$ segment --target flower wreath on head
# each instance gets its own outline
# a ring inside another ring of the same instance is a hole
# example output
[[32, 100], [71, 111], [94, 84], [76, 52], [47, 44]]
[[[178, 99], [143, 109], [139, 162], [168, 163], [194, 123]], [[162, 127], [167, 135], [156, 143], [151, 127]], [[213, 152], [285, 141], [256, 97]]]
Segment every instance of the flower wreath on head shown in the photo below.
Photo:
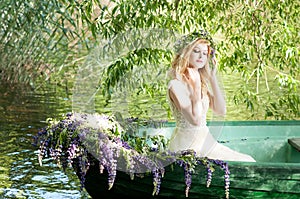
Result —
[[210, 42], [211, 51], [211, 55], [214, 55], [215, 51], [215, 45], [213, 40], [209, 33], [209, 32], [206, 31], [202, 29], [200, 31], [191, 33], [183, 36], [175, 42], [174, 46], [175, 52], [179, 54], [185, 47], [193, 42], [198, 39], [204, 39]]

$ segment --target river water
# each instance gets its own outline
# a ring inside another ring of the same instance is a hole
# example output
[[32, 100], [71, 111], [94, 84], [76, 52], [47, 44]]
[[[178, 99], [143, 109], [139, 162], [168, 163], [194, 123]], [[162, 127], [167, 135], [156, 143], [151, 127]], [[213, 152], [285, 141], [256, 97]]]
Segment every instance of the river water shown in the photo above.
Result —
[[0, 86], [0, 163], [0, 198], [43, 198], [48, 199], [53, 198], [57, 199], [61, 198], [65, 199], [70, 198], [89, 198], [89, 195], [84, 191], [80, 192], [79, 188], [80, 184], [78, 179], [71, 168], [64, 173], [63, 171], [50, 161], [45, 161], [43, 166], [39, 165], [37, 159], [37, 148], [32, 145], [32, 136], [36, 134], [38, 129], [45, 126], [45, 119], [49, 117], [55, 117], [71, 110], [70, 101], [67, 92], [57, 92], [57, 86], [48, 87], [47, 90], [37, 89], [33, 90], [21, 85], [9, 85], [2, 83]]

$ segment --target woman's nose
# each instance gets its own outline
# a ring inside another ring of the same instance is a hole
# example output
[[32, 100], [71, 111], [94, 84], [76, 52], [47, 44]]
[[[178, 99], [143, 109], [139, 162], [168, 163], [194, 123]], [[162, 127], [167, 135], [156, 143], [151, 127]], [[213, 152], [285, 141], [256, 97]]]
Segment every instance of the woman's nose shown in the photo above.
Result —
[[200, 52], [199, 54], [199, 58], [202, 58], [202, 54]]

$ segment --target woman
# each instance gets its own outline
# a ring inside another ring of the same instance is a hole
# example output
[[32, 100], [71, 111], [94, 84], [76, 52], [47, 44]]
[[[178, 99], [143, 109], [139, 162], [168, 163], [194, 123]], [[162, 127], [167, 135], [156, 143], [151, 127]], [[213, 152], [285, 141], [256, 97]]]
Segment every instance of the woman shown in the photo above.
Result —
[[213, 45], [212, 40], [206, 32], [203, 31], [199, 33], [193, 33], [184, 37], [175, 44], [176, 51], [177, 53], [172, 64], [171, 74], [172, 78], [169, 83], [168, 88], [168, 97], [173, 115], [176, 121], [176, 127], [171, 137], [169, 147], [170, 151], [176, 152], [183, 150], [191, 149], [195, 150], [196, 154], [201, 157], [207, 157], [211, 159], [215, 159], [231, 161], [243, 161], [256, 162], [251, 156], [233, 150], [217, 142], [210, 133], [206, 123], [206, 113], [210, 107], [216, 114], [223, 115], [226, 113], [226, 109], [225, 100], [219, 87], [216, 76], [216, 67], [210, 68], [209, 63], [215, 66], [216, 62], [214, 55]]

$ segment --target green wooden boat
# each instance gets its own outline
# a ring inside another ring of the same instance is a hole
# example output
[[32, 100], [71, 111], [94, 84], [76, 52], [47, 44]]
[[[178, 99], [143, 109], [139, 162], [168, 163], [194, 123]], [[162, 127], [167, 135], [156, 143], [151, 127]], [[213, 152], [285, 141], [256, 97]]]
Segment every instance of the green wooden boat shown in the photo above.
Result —
[[[224, 122], [212, 122], [208, 124], [210, 128], [220, 128], [221, 125], [222, 133], [218, 140], [231, 148], [250, 155], [254, 157], [257, 162], [228, 162], [230, 173], [230, 198], [300, 198], [300, 148], [299, 144], [300, 132], [300, 121], [228, 121]], [[129, 175], [121, 171], [117, 171], [116, 179], [112, 188], [108, 191], [107, 178], [107, 173], [100, 174], [97, 160], [93, 161], [86, 175], [85, 188], [92, 198], [117, 198], [121, 197], [160, 198], [186, 198], [185, 191], [186, 186], [184, 182], [184, 171], [180, 166], [168, 165], [165, 167], [166, 171], [161, 183], [159, 194], [153, 196], [153, 179], [151, 175], [140, 177], [136, 177], [131, 181]], [[206, 188], [206, 172], [204, 168], [197, 167], [192, 177], [192, 185], [188, 197], [191, 198], [224, 198], [224, 172], [216, 167], [210, 187]], [[169, 123], [159, 131], [168, 136], [172, 133], [175, 123]], [[146, 133], [151, 134], [157, 130], [153, 128], [147, 128]], [[78, 177], [81, 174], [77, 173]]]

